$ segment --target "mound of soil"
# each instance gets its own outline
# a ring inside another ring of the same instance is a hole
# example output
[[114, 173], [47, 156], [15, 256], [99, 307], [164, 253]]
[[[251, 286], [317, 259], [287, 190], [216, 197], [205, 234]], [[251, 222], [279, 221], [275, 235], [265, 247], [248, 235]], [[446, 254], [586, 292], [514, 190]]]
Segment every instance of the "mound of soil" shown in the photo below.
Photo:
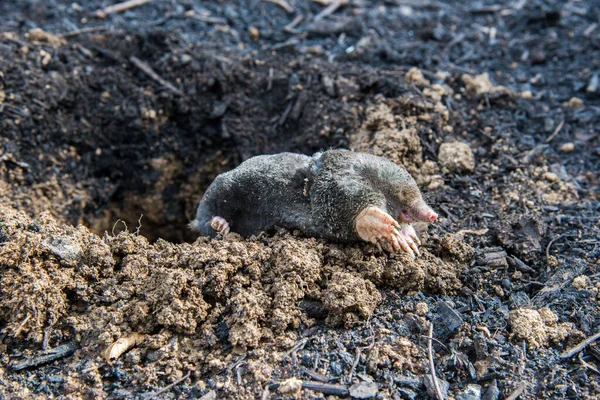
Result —
[[[494, 399], [512, 394], [532, 398], [563, 396], [596, 398], [600, 391], [594, 376], [600, 353], [592, 343], [575, 355], [566, 351], [600, 330], [599, 289], [600, 204], [598, 190], [600, 112], [598, 11], [591, 2], [560, 4], [550, 1], [498, 6], [479, 3], [411, 2], [244, 1], [237, 3], [153, 2], [100, 18], [104, 2], [91, 0], [84, 6], [71, 2], [21, 0], [0, 5], [0, 105], [0, 393], [7, 398], [284, 398], [323, 398], [330, 395], [360, 398], [409, 398], [436, 397], [428, 359], [428, 328], [433, 323], [433, 357], [442, 392], [459, 399]], [[422, 257], [414, 260], [404, 254], [391, 255], [365, 243], [337, 244], [282, 230], [246, 239], [234, 234], [215, 240], [197, 237], [188, 227], [202, 194], [214, 177], [256, 154], [292, 151], [308, 154], [329, 147], [343, 147], [384, 156], [410, 170], [441, 219], [434, 224], [415, 226], [423, 240]]]

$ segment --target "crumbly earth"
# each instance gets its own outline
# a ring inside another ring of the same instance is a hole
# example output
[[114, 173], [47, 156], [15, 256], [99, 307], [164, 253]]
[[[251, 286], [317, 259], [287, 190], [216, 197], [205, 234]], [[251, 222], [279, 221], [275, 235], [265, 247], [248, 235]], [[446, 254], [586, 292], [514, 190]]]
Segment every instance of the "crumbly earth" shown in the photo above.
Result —
[[[600, 167], [600, 56], [597, 8], [593, 2], [528, 1], [508, 5], [479, 2], [349, 2], [334, 8], [313, 0], [288, 0], [290, 13], [275, 2], [256, 0], [233, 2], [153, 2], [99, 19], [95, 11], [115, 2], [92, 0], [87, 2], [20, 0], [0, 3], [0, 254], [0, 398], [225, 398], [229, 399], [342, 397], [352, 388], [384, 398], [415, 399], [432, 395], [426, 335], [433, 322], [433, 357], [438, 378], [454, 399], [478, 392], [487, 399], [504, 398], [525, 384], [522, 398], [599, 398], [596, 374], [600, 352], [594, 343], [572, 358], [560, 354], [600, 330], [600, 207], [598, 171]], [[440, 218], [433, 224], [414, 224], [423, 242], [421, 258], [389, 254], [365, 243], [338, 244], [284, 231], [243, 240], [234, 233], [215, 241], [196, 237], [188, 227], [203, 192], [216, 175], [257, 154], [290, 151], [308, 154], [328, 147], [345, 147], [386, 157], [410, 170]], [[108, 362], [104, 352], [119, 340], [131, 345]]]

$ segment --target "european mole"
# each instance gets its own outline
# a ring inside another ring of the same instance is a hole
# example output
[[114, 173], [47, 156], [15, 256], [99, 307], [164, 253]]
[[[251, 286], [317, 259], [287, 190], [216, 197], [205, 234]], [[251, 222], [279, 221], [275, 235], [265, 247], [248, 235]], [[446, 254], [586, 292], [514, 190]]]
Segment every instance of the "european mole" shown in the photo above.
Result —
[[242, 163], [236, 168], [217, 177], [204, 194], [197, 211], [197, 215], [191, 226], [205, 236], [225, 235], [231, 230], [246, 237], [279, 227], [300, 230], [311, 236], [345, 242], [364, 240], [383, 247], [392, 252], [403, 250], [414, 256], [420, 254], [417, 246], [420, 242], [410, 222], [433, 222], [438, 216], [424, 201], [415, 181], [405, 169], [381, 157], [344, 150], [329, 150], [316, 153], [312, 157], [290, 153], [256, 156]]

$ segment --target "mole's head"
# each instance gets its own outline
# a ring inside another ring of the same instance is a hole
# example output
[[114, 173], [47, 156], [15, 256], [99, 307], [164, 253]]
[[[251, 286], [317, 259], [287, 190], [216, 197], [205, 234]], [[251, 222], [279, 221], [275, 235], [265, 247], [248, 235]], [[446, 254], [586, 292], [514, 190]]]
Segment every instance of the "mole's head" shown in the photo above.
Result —
[[431, 209], [425, 202], [414, 178], [402, 167], [386, 159], [372, 155], [360, 154], [363, 166], [360, 170], [360, 174], [369, 179], [375, 188], [379, 189], [385, 196], [388, 209], [392, 216], [401, 223], [424, 222], [433, 222], [438, 218], [438, 214]]
[[386, 197], [389, 210], [398, 221], [402, 223], [421, 222], [434, 222], [439, 216], [425, 202], [415, 180], [412, 177], [405, 169], [390, 162], [381, 163], [377, 171], [377, 187], [381, 188]]
[[395, 194], [395, 202], [397, 215], [396, 218], [400, 223], [423, 222], [433, 222], [438, 218], [438, 214], [426, 204], [416, 184], [401, 187]]

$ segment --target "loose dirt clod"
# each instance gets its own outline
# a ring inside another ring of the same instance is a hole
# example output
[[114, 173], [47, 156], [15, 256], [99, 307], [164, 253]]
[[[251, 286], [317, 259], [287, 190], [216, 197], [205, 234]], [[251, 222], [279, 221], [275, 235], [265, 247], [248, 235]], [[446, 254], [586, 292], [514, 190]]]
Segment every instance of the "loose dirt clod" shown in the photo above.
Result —
[[442, 165], [443, 171], [461, 173], [469, 173], [473, 171], [475, 164], [474, 157], [470, 147], [467, 143], [457, 142], [449, 142], [441, 144], [438, 156], [438, 162]]
[[557, 343], [564, 340], [571, 332], [574, 328], [573, 323], [557, 323], [558, 319], [555, 313], [545, 306], [539, 310], [525, 309], [518, 309], [510, 312], [510, 320], [513, 338], [519, 340], [526, 340], [531, 347], [538, 348], [544, 346], [550, 341]]
[[473, 76], [466, 74], [462, 75], [462, 80], [468, 92], [474, 96], [478, 96], [483, 94], [506, 95], [510, 95], [511, 91], [507, 88], [503, 86], [497, 86], [493, 85], [489, 78], [489, 73], [483, 73], [477, 76]]
[[285, 395], [288, 395], [296, 393], [302, 388], [302, 380], [298, 379], [299, 378], [292, 377], [280, 383], [278, 388], [278, 392]]
[[55, 47], [61, 46], [67, 44], [66, 40], [63, 39], [49, 32], [47, 32], [39, 28], [35, 28], [28, 31], [27, 36], [26, 36], [28, 40], [33, 41], [46, 42], [51, 45]]

